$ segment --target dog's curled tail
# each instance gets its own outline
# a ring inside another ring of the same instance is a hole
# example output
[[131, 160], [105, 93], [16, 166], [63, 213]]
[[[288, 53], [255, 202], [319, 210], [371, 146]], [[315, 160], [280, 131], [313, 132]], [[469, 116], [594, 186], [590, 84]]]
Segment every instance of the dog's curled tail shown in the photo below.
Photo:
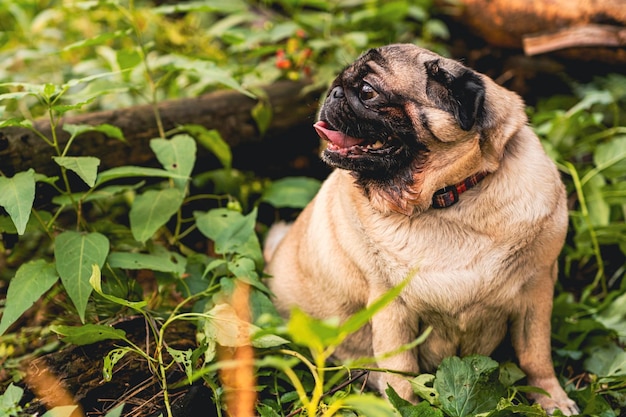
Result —
[[269, 263], [276, 249], [285, 236], [288, 231], [291, 227], [293, 223], [288, 223], [284, 221], [280, 221], [272, 225], [269, 230], [266, 237], [264, 244], [263, 255], [266, 263]]

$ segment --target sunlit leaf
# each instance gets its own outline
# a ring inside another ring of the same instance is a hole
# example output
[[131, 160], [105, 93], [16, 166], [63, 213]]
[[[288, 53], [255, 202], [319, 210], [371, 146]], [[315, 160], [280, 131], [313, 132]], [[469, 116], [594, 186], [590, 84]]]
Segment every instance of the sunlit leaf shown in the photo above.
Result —
[[160, 228], [165, 225], [170, 218], [177, 212], [183, 201], [184, 195], [179, 189], [173, 188], [169, 188], [161, 190], [149, 190], [135, 198], [129, 213], [131, 231], [135, 239], [140, 242], [144, 242], [151, 238], [156, 232]]
[[92, 274], [92, 267], [95, 263], [100, 269], [104, 263], [109, 251], [109, 240], [103, 235], [99, 233], [89, 233], [85, 234], [71, 231], [66, 231], [56, 237], [54, 251], [57, 271], [61, 277], [63, 285], [75, 306], [83, 323], [88, 299], [93, 289], [89, 281]]
[[0, 205], [4, 208], [11, 218], [17, 230], [18, 234], [23, 234], [29, 219], [35, 196], [35, 184], [34, 169], [29, 169], [28, 171], [16, 173], [12, 178], [0, 177]]
[[56, 406], [48, 411], [41, 416], [43, 417], [71, 417], [78, 406], [76, 405], [64, 405], [60, 406]]
[[58, 281], [55, 265], [41, 259], [22, 264], [18, 269], [14, 277], [10, 280], [6, 296], [6, 302], [2, 316], [0, 320], [0, 335], [4, 333], [11, 324], [12, 324], [46, 292]]
[[76, 173], [88, 186], [93, 187], [95, 184], [97, 176], [97, 171], [100, 161], [97, 157], [84, 156], [77, 156], [75, 157], [53, 157], [53, 160], [59, 165]]

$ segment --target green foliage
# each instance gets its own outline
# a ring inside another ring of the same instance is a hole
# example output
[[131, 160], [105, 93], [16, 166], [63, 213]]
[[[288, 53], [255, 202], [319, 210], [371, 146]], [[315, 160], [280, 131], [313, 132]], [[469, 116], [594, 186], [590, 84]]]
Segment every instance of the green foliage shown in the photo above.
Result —
[[[371, 357], [333, 367], [327, 363], [338, 344], [398, 294], [400, 286], [345, 322], [315, 319], [297, 310], [286, 325], [277, 317], [263, 281], [264, 276], [256, 206], [262, 202], [277, 208], [302, 209], [318, 191], [319, 181], [307, 178], [286, 178], [272, 182], [233, 169], [233, 155], [218, 131], [185, 124], [170, 132], [161, 132], [149, 144], [162, 168], [123, 166], [101, 171], [98, 157], [72, 155], [72, 146], [86, 132], [97, 131], [117, 140], [126, 140], [117, 126], [61, 125], [71, 138], [62, 147], [56, 135], [62, 116], [99, 109], [118, 108], [138, 103], [156, 104], [163, 99], [190, 97], [220, 88], [231, 88], [258, 100], [250, 116], [265, 133], [274, 113], [257, 86], [283, 78], [306, 80], [313, 86], [324, 85], [366, 48], [392, 42], [413, 42], [446, 54], [441, 42], [449, 37], [444, 23], [432, 17], [437, 13], [432, 1], [357, 0], [338, 2], [320, 0], [204, 1], [157, 6], [144, 1], [71, 2], [26, 0], [0, 3], [0, 128], [14, 126], [29, 129], [54, 150], [58, 174], [52, 178], [39, 174], [36, 167], [10, 175], [0, 171], [0, 232], [17, 240], [2, 277], [10, 280], [0, 322], [0, 336], [9, 337], [35, 303], [57, 303], [67, 313], [53, 319], [48, 327], [66, 343], [84, 345], [111, 339], [117, 345], [104, 356], [103, 378], [110, 381], [120, 360], [127, 355], [140, 355], [161, 382], [167, 415], [171, 415], [168, 378], [175, 365], [185, 372], [180, 386], [201, 380], [213, 390], [219, 406], [223, 397], [216, 373], [230, 365], [218, 359], [219, 348], [254, 347], [257, 356], [253, 363], [261, 392], [256, 409], [261, 416], [305, 415], [428, 416], [545, 416], [543, 411], [525, 401], [524, 374], [514, 365], [480, 357], [446, 359], [434, 375], [419, 375], [410, 382], [423, 401], [415, 406], [388, 389], [386, 400], [353, 388], [372, 361]], [[544, 145], [563, 173], [571, 203], [571, 231], [563, 252], [559, 292], [554, 302], [553, 341], [556, 365], [562, 380], [587, 416], [619, 416], [626, 407], [626, 298], [623, 280], [626, 251], [626, 125], [626, 77], [611, 74], [584, 85], [574, 85], [571, 95], [545, 98], [528, 112]], [[157, 348], [150, 353], [136, 344], [121, 330], [109, 325], [116, 316], [139, 315], [145, 317]], [[199, 326], [197, 348], [181, 350], [171, 347], [165, 331], [183, 319]], [[20, 416], [23, 391], [10, 384], [0, 398], [0, 416]], [[241, 316], [231, 299], [240, 285], [249, 285], [250, 319]], [[197, 145], [214, 153], [222, 169], [198, 172]], [[137, 292], [137, 273], [147, 274], [157, 284], [152, 294]], [[33, 119], [47, 117], [53, 130], [49, 137], [34, 128]], [[38, 186], [49, 188], [54, 195], [44, 204], [34, 204]], [[190, 244], [191, 237], [199, 235], [210, 243], [199, 248]], [[427, 332], [400, 350], [413, 349], [428, 336]], [[72, 409], [54, 410], [45, 415], [68, 415]], [[121, 404], [106, 415], [121, 416]], [[69, 303], [55, 301], [67, 295]]]

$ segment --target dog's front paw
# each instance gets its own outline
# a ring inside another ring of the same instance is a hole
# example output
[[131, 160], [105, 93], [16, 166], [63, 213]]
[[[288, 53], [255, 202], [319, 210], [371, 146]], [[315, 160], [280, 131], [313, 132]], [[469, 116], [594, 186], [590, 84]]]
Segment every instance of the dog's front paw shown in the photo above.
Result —
[[556, 410], [560, 410], [563, 414], [567, 416], [571, 416], [578, 415], [580, 411], [576, 403], [572, 400], [563, 392], [563, 395], [558, 395], [554, 398], [542, 395], [535, 398], [535, 401], [546, 411], [548, 415], [553, 415]]

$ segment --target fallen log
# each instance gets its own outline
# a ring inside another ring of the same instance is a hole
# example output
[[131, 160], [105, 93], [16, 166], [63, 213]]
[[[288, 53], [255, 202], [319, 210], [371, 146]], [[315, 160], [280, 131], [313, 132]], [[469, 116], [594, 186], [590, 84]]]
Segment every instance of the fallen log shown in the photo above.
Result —
[[[99, 132], [88, 132], [81, 135], [72, 143], [69, 156], [94, 156], [101, 159], [100, 170], [123, 165], [149, 165], [156, 160], [148, 144], [151, 139], [159, 136], [154, 110], [151, 105], [140, 105], [132, 107], [77, 115], [62, 119], [57, 128], [57, 133], [61, 147], [68, 141], [69, 134], [61, 129], [64, 123], [96, 125], [107, 123], [122, 129], [126, 143]], [[210, 129], [217, 129], [231, 147], [261, 142], [262, 136], [251, 114], [253, 108], [258, 101], [235, 91], [226, 90], [214, 92], [198, 97], [164, 101], [157, 105], [165, 132], [183, 124], [198, 124]], [[58, 175], [58, 166], [53, 162], [54, 150], [29, 129], [15, 127], [0, 128], [0, 170], [5, 175], [10, 176], [17, 172], [33, 168], [39, 173], [47, 175]], [[305, 89], [306, 84], [297, 82], [281, 81], [264, 88], [273, 116], [266, 133], [268, 137], [277, 136], [299, 125], [313, 123], [320, 91]], [[34, 122], [34, 127], [47, 137], [51, 137], [50, 121], [42, 119]], [[209, 152], [198, 147], [199, 158]]]
[[612, 63], [622, 64], [626, 63], [626, 32], [626, 9], [624, 0], [461, 0], [456, 13], [456, 19], [491, 45], [499, 47], [520, 49], [525, 47], [528, 55], [556, 51], [571, 58], [589, 61], [595, 60]]

